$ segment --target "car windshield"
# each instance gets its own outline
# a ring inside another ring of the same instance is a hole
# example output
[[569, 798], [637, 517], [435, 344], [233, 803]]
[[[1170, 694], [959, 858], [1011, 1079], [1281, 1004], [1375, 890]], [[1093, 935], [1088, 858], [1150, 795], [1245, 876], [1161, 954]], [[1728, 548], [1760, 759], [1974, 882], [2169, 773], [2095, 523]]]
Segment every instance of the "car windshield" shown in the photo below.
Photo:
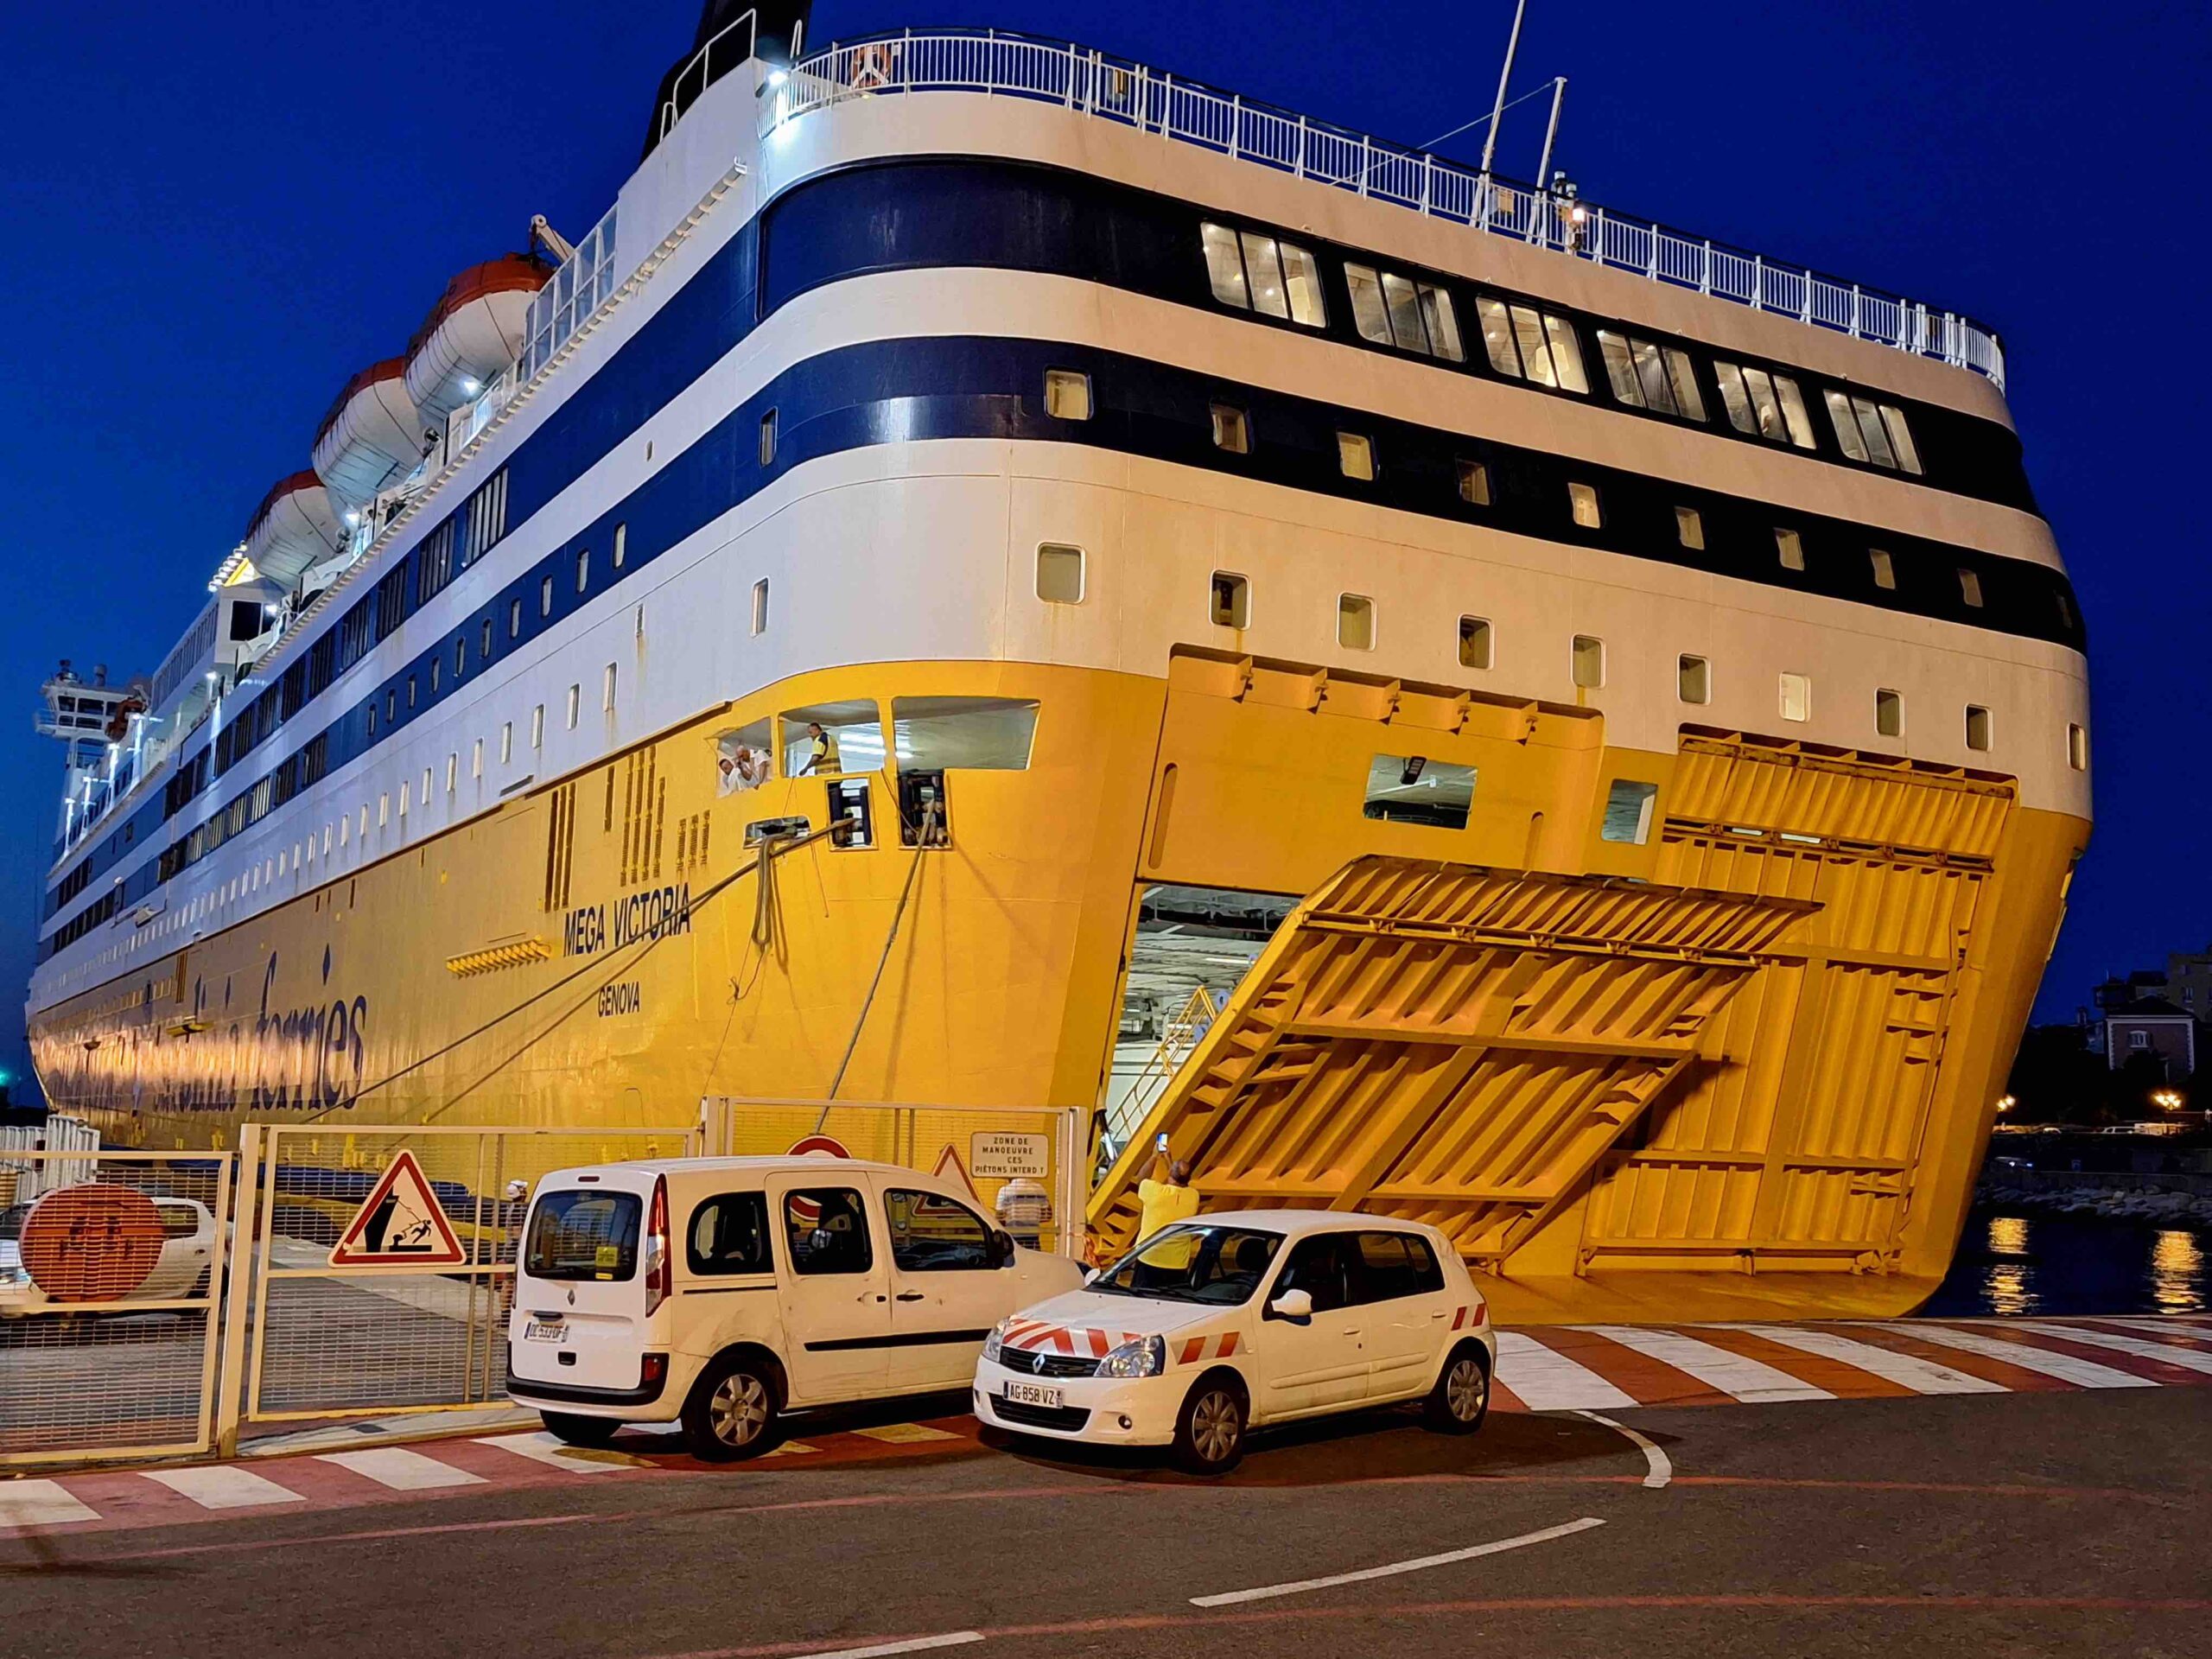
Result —
[[1218, 1224], [1194, 1223], [1166, 1229], [1090, 1282], [1093, 1291], [1154, 1299], [1225, 1306], [1243, 1305], [1255, 1294], [1283, 1241], [1281, 1234]]
[[0, 1209], [0, 1243], [15, 1243], [19, 1242], [22, 1227], [32, 1206], [26, 1205], [17, 1205]]

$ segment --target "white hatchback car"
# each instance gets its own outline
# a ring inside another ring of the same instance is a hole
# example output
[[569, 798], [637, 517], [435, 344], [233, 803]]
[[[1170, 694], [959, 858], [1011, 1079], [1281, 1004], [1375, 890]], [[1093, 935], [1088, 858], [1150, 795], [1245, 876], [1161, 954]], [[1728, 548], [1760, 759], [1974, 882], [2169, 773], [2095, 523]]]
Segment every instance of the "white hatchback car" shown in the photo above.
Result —
[[1497, 1350], [1484, 1300], [1445, 1236], [1425, 1224], [1344, 1211], [1247, 1211], [1204, 1216], [1163, 1229], [1077, 1290], [1024, 1310], [991, 1332], [975, 1372], [975, 1409], [984, 1424], [1023, 1434], [1104, 1445], [1173, 1447], [1176, 1461], [1197, 1473], [1224, 1473], [1240, 1459], [1248, 1428], [1389, 1402], [1426, 1400], [1428, 1421], [1444, 1432], [1473, 1432], [1486, 1417]]
[[751, 1457], [772, 1446], [785, 1410], [964, 1387], [985, 1336], [1014, 1309], [1082, 1283], [1077, 1263], [1020, 1247], [981, 1213], [966, 1191], [909, 1168], [819, 1156], [664, 1160], [556, 1171], [538, 1182], [520, 1245], [508, 1343], [508, 1395], [539, 1410], [550, 1432], [575, 1445], [605, 1445], [626, 1422], [680, 1422], [690, 1452], [710, 1461]]
[[[158, 1260], [143, 1281], [111, 1300], [122, 1312], [128, 1303], [198, 1298], [207, 1295], [215, 1238], [215, 1222], [207, 1205], [198, 1200], [163, 1194], [151, 1198], [164, 1234]], [[21, 1260], [21, 1236], [38, 1200], [0, 1209], [0, 1318], [23, 1317], [46, 1306], [53, 1300], [34, 1282]]]

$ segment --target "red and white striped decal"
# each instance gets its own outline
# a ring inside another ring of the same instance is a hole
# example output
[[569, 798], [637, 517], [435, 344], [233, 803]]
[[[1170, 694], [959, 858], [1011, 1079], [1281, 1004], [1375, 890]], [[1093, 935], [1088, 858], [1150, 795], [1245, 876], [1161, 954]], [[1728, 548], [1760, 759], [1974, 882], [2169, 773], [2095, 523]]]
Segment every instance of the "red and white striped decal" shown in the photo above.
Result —
[[1239, 1332], [1230, 1332], [1215, 1335], [1185, 1338], [1182, 1341], [1177, 1356], [1178, 1363], [1186, 1365], [1195, 1364], [1208, 1359], [1222, 1359], [1232, 1357], [1239, 1351], [1241, 1341]]
[[1016, 1320], [1002, 1334], [1002, 1347], [1010, 1351], [1029, 1353], [1041, 1351], [1071, 1357], [1085, 1356], [1101, 1359], [1120, 1344], [1137, 1338], [1141, 1333], [1085, 1327], [1066, 1327], [1037, 1320]]
[[1451, 1329], [1454, 1332], [1471, 1327], [1478, 1331], [1481, 1330], [1487, 1322], [1486, 1305], [1478, 1304], [1471, 1306], [1462, 1305], [1456, 1309]]

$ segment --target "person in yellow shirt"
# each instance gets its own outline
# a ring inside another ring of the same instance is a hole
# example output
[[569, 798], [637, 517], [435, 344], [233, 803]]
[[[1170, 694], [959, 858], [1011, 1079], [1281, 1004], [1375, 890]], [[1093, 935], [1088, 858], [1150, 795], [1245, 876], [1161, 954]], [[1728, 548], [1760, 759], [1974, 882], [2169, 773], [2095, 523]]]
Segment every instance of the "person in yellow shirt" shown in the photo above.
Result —
[[[1186, 1160], [1170, 1160], [1164, 1147], [1156, 1150], [1150, 1177], [1140, 1182], [1137, 1191], [1141, 1206], [1140, 1241], [1150, 1237], [1170, 1224], [1193, 1217], [1199, 1211], [1199, 1194], [1189, 1184], [1192, 1172]], [[1154, 1257], [1162, 1267], [1187, 1266], [1187, 1252], [1181, 1262]], [[1189, 1240], [1190, 1249], [1194, 1251], [1197, 1239]]]

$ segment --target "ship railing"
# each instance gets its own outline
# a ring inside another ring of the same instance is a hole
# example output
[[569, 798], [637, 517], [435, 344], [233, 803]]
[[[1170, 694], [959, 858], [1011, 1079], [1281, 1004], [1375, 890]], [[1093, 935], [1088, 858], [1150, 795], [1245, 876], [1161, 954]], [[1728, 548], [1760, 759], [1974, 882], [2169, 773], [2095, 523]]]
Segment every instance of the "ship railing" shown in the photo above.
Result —
[[1001, 31], [901, 31], [836, 42], [799, 61], [762, 103], [763, 133], [814, 110], [866, 97], [920, 92], [963, 92], [1044, 101], [1578, 258], [1960, 367], [2005, 385], [2005, 355], [1994, 331], [1961, 315], [1492, 175], [1083, 47]]

